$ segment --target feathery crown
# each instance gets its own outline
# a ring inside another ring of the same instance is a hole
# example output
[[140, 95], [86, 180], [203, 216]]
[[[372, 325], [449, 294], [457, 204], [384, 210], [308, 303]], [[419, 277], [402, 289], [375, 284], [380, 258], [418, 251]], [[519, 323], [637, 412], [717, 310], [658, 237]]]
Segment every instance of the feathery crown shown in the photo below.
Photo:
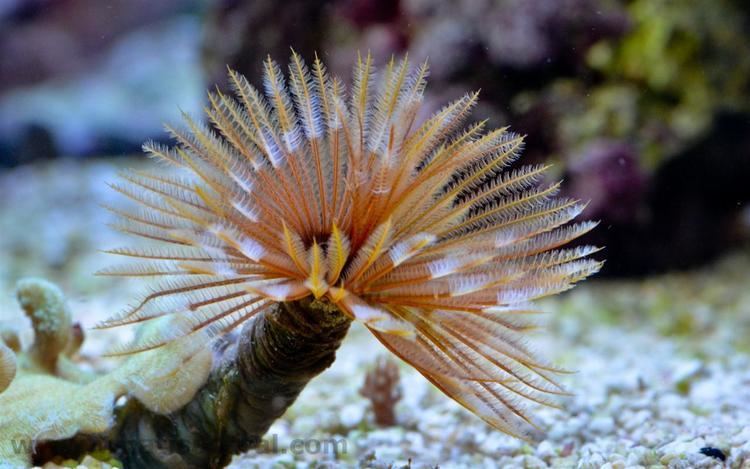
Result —
[[484, 121], [460, 130], [478, 98], [468, 93], [420, 124], [418, 117], [428, 73], [426, 63], [412, 72], [406, 59], [389, 63], [376, 81], [370, 56], [357, 58], [350, 95], [338, 78], [330, 76], [317, 56], [311, 69], [293, 52], [287, 82], [278, 65], [269, 58], [265, 64], [264, 96], [235, 71], [228, 72], [236, 97], [209, 92], [211, 128], [185, 116], [186, 129], [167, 128], [178, 143], [172, 148], [150, 143], [143, 146], [148, 153], [183, 170], [181, 177], [130, 171], [115, 188], [141, 205], [133, 212], [118, 211], [121, 231], [164, 243], [160, 248], [117, 249], [110, 252], [143, 260], [136, 265], [113, 268], [105, 274], [168, 278], [131, 308], [101, 324], [106, 327], [136, 323], [165, 315], [176, 318], [162, 335], [120, 351], [126, 353], [152, 348], [189, 334], [222, 335], [277, 302], [289, 302], [310, 296], [331, 303], [355, 320], [361, 321], [387, 348], [414, 367], [441, 390], [501, 431], [523, 438], [533, 424], [526, 407], [528, 400], [552, 405], [554, 395], [564, 393], [553, 377], [561, 370], [533, 354], [522, 335], [535, 324], [530, 300], [562, 291], [599, 269], [600, 262], [586, 258], [596, 247], [559, 248], [592, 228], [596, 223], [568, 223], [584, 209], [579, 201], [556, 197], [559, 184], [543, 185], [544, 165], [507, 170], [522, 149], [523, 138], [503, 128], [484, 132]]

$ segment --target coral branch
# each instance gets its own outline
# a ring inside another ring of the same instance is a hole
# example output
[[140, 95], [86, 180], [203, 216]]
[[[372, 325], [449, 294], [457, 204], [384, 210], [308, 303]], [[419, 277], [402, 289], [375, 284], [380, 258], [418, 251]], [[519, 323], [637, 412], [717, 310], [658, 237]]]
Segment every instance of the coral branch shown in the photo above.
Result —
[[68, 345], [71, 334], [72, 321], [70, 312], [65, 303], [64, 296], [58, 287], [42, 279], [29, 278], [17, 282], [16, 295], [19, 303], [27, 316], [31, 320], [35, 335], [33, 346], [29, 351], [29, 355], [36, 364], [47, 372], [54, 373], [57, 367], [57, 361], [60, 354]]

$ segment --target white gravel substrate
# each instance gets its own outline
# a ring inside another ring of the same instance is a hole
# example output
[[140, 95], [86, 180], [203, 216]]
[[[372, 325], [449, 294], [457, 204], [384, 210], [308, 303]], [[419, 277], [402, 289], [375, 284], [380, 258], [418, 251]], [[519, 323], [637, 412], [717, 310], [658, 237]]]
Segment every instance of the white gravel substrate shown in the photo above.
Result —
[[[731, 354], [717, 343], [715, 355], [702, 360], [684, 355], [674, 343], [644, 332], [624, 332], [613, 327], [596, 326], [572, 343], [564, 337], [554, 346], [566, 351], [565, 364], [580, 371], [563, 379], [575, 395], [563, 402], [563, 410], [539, 408], [536, 413], [547, 436], [534, 446], [501, 434], [448, 399], [408, 367], [401, 367], [404, 399], [397, 406], [398, 427], [379, 429], [373, 426], [368, 402], [357, 393], [365, 370], [382, 346], [367, 337], [367, 331], [353, 331], [333, 367], [318, 378], [305, 390], [291, 410], [271, 428], [269, 439], [278, 443], [235, 459], [234, 468], [275, 464], [281, 467], [318, 467], [322, 462], [329, 466], [410, 467], [565, 467], [588, 468], [662, 467], [681, 468], [750, 467], [750, 358], [743, 354]], [[727, 457], [726, 463], [699, 453], [702, 448], [711, 446], [720, 449]], [[346, 450], [335, 455], [333, 441]]]

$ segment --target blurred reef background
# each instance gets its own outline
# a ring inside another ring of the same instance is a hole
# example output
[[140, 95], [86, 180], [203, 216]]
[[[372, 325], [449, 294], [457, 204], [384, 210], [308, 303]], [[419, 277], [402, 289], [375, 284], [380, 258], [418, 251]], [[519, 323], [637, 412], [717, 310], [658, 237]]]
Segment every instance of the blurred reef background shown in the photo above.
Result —
[[[125, 305], [137, 285], [90, 275], [113, 260], [96, 251], [118, 246], [122, 237], [106, 226], [109, 216], [98, 204], [117, 205], [123, 201], [107, 185], [120, 167], [149, 165], [139, 150], [144, 139], [166, 140], [161, 123], [179, 121], [181, 112], [200, 115], [208, 88], [224, 88], [227, 64], [258, 84], [263, 59], [269, 54], [284, 64], [292, 47], [309, 60], [317, 51], [333, 72], [348, 81], [357, 50], [371, 52], [379, 64], [407, 52], [412, 61], [430, 60], [427, 107], [431, 112], [469, 90], [481, 89], [480, 103], [472, 117], [528, 135], [522, 162], [552, 162], [566, 194], [591, 201], [584, 216], [602, 223], [584, 242], [602, 245], [607, 262], [599, 280], [550, 303], [553, 350], [580, 372], [568, 380], [577, 397], [565, 414], [552, 412], [542, 419], [554, 427], [542, 449], [506, 441], [429, 392], [427, 385], [403, 368], [395, 429], [379, 430], [364, 411], [370, 403], [357, 392], [376, 354], [341, 353], [347, 358], [309, 390], [273, 432], [283, 437], [337, 435], [358, 441], [345, 463], [376, 466], [379, 461], [452, 462], [475, 467], [470, 455], [536, 468], [534, 458], [546, 465], [597, 467], [618, 461], [612, 454], [638, 454], [631, 464], [669, 464], [674, 455], [690, 467], [710, 467], [719, 460], [699, 450], [717, 445], [737, 468], [750, 459], [750, 298], [746, 292], [750, 271], [750, 2], [742, 0], [271, 0], [0, 0], [0, 321], [8, 320], [15, 280], [28, 275], [50, 277], [67, 293], [78, 319], [88, 326]], [[87, 344], [92, 355], [107, 339], [92, 337]], [[311, 455], [285, 455], [281, 463], [290, 465]], [[414, 409], [430, 405], [437, 415], [416, 415]], [[362, 331], [353, 332], [353, 341], [367, 341]], [[256, 453], [246, 461], [269, 461]]]
[[528, 134], [525, 161], [552, 161], [565, 179], [565, 192], [591, 202], [586, 214], [603, 222], [591, 240], [608, 247], [604, 275], [631, 276], [701, 265], [748, 238], [747, 210], [743, 206], [750, 194], [750, 5], [742, 0], [375, 0], [285, 1], [283, 7], [271, 0], [166, 0], [162, 1], [6, 0], [0, 4], [0, 167], [8, 168], [40, 160], [135, 155], [146, 138], [163, 139], [162, 122], [178, 120], [180, 110], [198, 115], [205, 100], [204, 90], [215, 85], [224, 89], [226, 65], [257, 81], [262, 61], [269, 54], [283, 62], [292, 46], [308, 58], [318, 51], [336, 74], [347, 78], [358, 50], [372, 52], [379, 63], [406, 52], [417, 62], [428, 58], [432, 71], [427, 95], [434, 109], [467, 90], [482, 89], [480, 105], [474, 117]]

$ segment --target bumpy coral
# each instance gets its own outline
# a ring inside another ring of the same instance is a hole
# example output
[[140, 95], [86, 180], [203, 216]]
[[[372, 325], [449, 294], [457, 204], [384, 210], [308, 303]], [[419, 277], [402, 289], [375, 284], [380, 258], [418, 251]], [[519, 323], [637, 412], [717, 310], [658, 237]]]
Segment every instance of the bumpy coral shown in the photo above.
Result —
[[[79, 370], [75, 372], [70, 358], [77, 350], [74, 344], [80, 344], [80, 329], [72, 326], [70, 313], [59, 289], [46, 281], [32, 279], [18, 282], [18, 300], [34, 327], [35, 341], [27, 350], [19, 350], [18, 356], [6, 343], [0, 345], [0, 384], [8, 383], [0, 396], [0, 462], [16, 466], [30, 466], [32, 452], [38, 442], [67, 439], [79, 434], [101, 434], [108, 431], [115, 422], [113, 411], [116, 399], [122, 396], [132, 396], [155, 412], [169, 412], [186, 404], [205, 381], [211, 368], [212, 354], [204, 345], [195, 341], [177, 341], [161, 350], [133, 357], [111, 373], [92, 378]], [[17, 347], [18, 343], [8, 331], [4, 331], [3, 337], [10, 337], [10, 345]]]

